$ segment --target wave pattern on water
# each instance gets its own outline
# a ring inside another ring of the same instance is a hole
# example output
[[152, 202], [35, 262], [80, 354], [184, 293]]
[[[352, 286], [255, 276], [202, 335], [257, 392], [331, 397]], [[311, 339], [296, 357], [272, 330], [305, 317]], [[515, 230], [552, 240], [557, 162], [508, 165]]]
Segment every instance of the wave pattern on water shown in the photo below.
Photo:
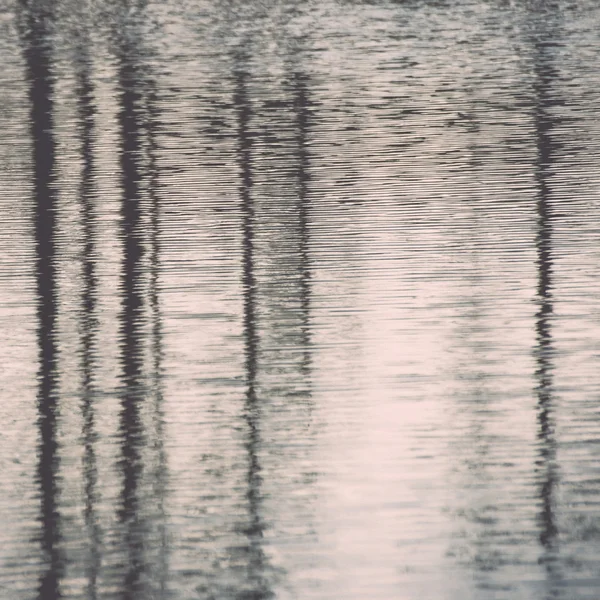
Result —
[[0, 594], [15, 600], [112, 599], [146, 600], [312, 598], [584, 599], [597, 597], [600, 497], [597, 353], [599, 304], [598, 159], [597, 38], [600, 10], [592, 0], [500, 2], [495, 0], [267, 2], [13, 0], [0, 3], [0, 211], [0, 355], [2, 511]]

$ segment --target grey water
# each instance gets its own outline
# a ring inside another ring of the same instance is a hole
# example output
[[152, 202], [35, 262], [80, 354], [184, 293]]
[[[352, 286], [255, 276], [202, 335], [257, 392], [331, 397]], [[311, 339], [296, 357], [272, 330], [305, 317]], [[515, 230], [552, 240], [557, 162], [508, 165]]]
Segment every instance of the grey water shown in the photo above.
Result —
[[8, 600], [336, 600], [576, 600], [600, 596], [600, 4], [593, 0], [0, 0], [0, 598]]

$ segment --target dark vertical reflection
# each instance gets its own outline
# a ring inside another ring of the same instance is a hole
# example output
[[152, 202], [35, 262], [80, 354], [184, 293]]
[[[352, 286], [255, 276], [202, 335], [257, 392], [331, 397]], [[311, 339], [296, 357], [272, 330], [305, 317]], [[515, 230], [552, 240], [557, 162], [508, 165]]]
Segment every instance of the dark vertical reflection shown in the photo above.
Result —
[[94, 104], [94, 89], [90, 74], [90, 60], [84, 42], [79, 49], [76, 77], [76, 88], [81, 141], [81, 154], [83, 163], [80, 196], [83, 230], [82, 275], [83, 283], [81, 320], [82, 342], [82, 373], [83, 377], [82, 406], [83, 426], [82, 437], [84, 446], [83, 467], [85, 503], [84, 516], [89, 546], [89, 553], [86, 561], [87, 599], [93, 600], [97, 599], [97, 583], [101, 560], [100, 551], [101, 540], [97, 512], [99, 500], [97, 460], [95, 447], [97, 438], [94, 399], [94, 366], [95, 338], [98, 325], [97, 320], [97, 289], [95, 224], [93, 174], [94, 176], [93, 141], [95, 109]]
[[29, 86], [30, 120], [33, 151], [34, 230], [36, 255], [37, 329], [39, 360], [37, 401], [39, 436], [39, 456], [37, 474], [40, 490], [41, 547], [47, 563], [39, 582], [38, 599], [43, 600], [55, 600], [62, 597], [60, 587], [63, 565], [60, 548], [61, 535], [58, 502], [60, 490], [57, 430], [59, 417], [56, 326], [57, 316], [56, 236], [55, 147], [53, 128], [53, 91], [52, 56], [49, 30], [54, 16], [51, 3], [22, 0], [19, 5], [21, 21], [21, 37]]
[[143, 5], [138, 3], [136, 11], [123, 11], [117, 38], [119, 105], [118, 123], [120, 139], [121, 209], [121, 236], [123, 252], [120, 287], [122, 306], [120, 317], [120, 360], [122, 368], [122, 387], [119, 426], [121, 487], [118, 514], [122, 537], [122, 577], [117, 583], [122, 599], [142, 599], [166, 596], [167, 564], [167, 539], [165, 526], [166, 460], [162, 407], [162, 330], [158, 286], [160, 245], [159, 240], [160, 208], [159, 204], [156, 129], [158, 121], [155, 83], [147, 63], [148, 53], [143, 41]]
[[241, 179], [240, 192], [242, 216], [242, 233], [243, 247], [242, 270], [243, 298], [243, 331], [245, 347], [245, 362], [246, 384], [244, 415], [247, 427], [246, 447], [248, 462], [246, 478], [247, 488], [248, 522], [244, 532], [247, 538], [248, 594], [243, 597], [256, 600], [273, 597], [265, 577], [265, 558], [262, 546], [263, 533], [265, 528], [261, 513], [261, 481], [259, 454], [261, 445], [260, 426], [261, 409], [257, 393], [257, 371], [258, 349], [257, 316], [257, 287], [255, 273], [255, 210], [252, 194], [253, 179], [252, 174], [252, 143], [250, 135], [251, 106], [248, 94], [248, 85], [247, 58], [240, 52], [235, 56], [234, 77], [235, 89], [233, 101], [237, 114], [238, 160]]
[[[269, 489], [268, 502], [277, 501], [272, 493], [280, 494], [283, 501], [293, 484], [296, 455], [306, 435], [311, 360], [310, 347], [310, 286], [308, 190], [309, 174], [308, 136], [310, 105], [307, 77], [297, 68], [289, 68], [284, 87], [289, 100], [270, 100], [265, 89], [256, 86], [256, 111], [251, 98], [248, 57], [241, 51], [236, 55], [233, 74], [235, 89], [233, 100], [237, 119], [237, 154], [240, 176], [240, 192], [242, 219], [243, 332], [245, 343], [246, 390], [244, 411], [247, 433], [246, 449], [248, 458], [247, 487], [248, 524], [245, 530], [247, 545], [248, 588], [253, 598], [273, 597], [273, 568], [268, 564], [263, 547], [265, 488]], [[269, 469], [269, 480], [263, 480], [262, 470]], [[287, 448], [291, 439], [296, 439], [294, 450]], [[275, 456], [271, 447], [280, 447]], [[285, 514], [284, 521], [293, 517]]]
[[120, 583], [121, 597], [125, 599], [137, 598], [142, 590], [144, 576], [147, 570], [144, 543], [144, 527], [142, 496], [144, 447], [146, 443], [143, 419], [145, 400], [143, 375], [144, 371], [144, 228], [142, 198], [142, 179], [144, 172], [142, 161], [144, 127], [142, 107], [143, 95], [143, 76], [139, 62], [140, 49], [136, 45], [136, 32], [127, 27], [122, 33], [119, 43], [118, 65], [120, 154], [121, 182], [123, 196], [121, 207], [121, 235], [123, 246], [123, 255], [121, 279], [122, 309], [120, 317], [122, 384], [119, 433], [121, 457], [119, 466], [122, 478], [119, 517], [123, 530], [125, 579]]
[[558, 556], [558, 532], [555, 513], [556, 491], [558, 476], [555, 428], [555, 410], [553, 394], [553, 345], [551, 319], [553, 311], [552, 280], [553, 259], [552, 254], [552, 227], [553, 219], [551, 198], [550, 175], [555, 147], [552, 137], [554, 119], [550, 111], [557, 102], [552, 96], [552, 86], [558, 75], [553, 65], [552, 54], [559, 43], [557, 33], [547, 20], [553, 18], [548, 12], [551, 7], [534, 3], [533, 8], [536, 13], [533, 17], [537, 25], [534, 29], [536, 36], [533, 42], [534, 94], [534, 120], [537, 154], [535, 174], [538, 189], [536, 246], [537, 252], [537, 296], [538, 308], [535, 318], [536, 342], [534, 353], [536, 364], [537, 417], [538, 427], [539, 453], [536, 462], [539, 479], [539, 493], [541, 508], [539, 515], [540, 543], [543, 549], [542, 560], [546, 569], [551, 597], [558, 593], [553, 585], [559, 577], [556, 564]]

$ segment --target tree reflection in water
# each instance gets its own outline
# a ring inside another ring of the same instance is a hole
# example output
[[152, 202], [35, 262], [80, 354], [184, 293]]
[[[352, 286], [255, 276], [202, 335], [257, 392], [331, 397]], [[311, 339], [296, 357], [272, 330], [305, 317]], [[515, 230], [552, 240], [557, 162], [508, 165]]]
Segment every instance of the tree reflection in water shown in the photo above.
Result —
[[[118, 53], [119, 110], [121, 186], [123, 195], [121, 207], [121, 237], [123, 245], [123, 255], [121, 279], [122, 309], [120, 319], [122, 383], [120, 422], [119, 429], [121, 456], [119, 461], [122, 483], [118, 513], [122, 531], [123, 579], [120, 585], [123, 599], [146, 598], [166, 591], [166, 538], [164, 507], [166, 460], [163, 445], [161, 370], [161, 331], [158, 295], [159, 230], [158, 170], [155, 157], [156, 95], [150, 72], [145, 61], [146, 51], [141, 41], [143, 30], [135, 22], [128, 24], [129, 13], [124, 13], [124, 28], [117, 33]], [[143, 11], [143, 5], [136, 8]]]
[[534, 351], [536, 366], [537, 417], [538, 425], [539, 453], [536, 463], [541, 507], [539, 515], [540, 534], [539, 539], [543, 549], [541, 560], [546, 569], [549, 598], [556, 598], [560, 593], [558, 586], [562, 579], [559, 567], [559, 543], [557, 522], [555, 511], [558, 477], [557, 448], [555, 432], [556, 424], [553, 376], [554, 366], [553, 361], [554, 345], [552, 333], [553, 301], [552, 287], [553, 253], [552, 247], [553, 223], [552, 190], [550, 182], [554, 157], [558, 147], [553, 138], [552, 132], [556, 124], [556, 117], [552, 116], [552, 108], [561, 102], [552, 88], [559, 76], [553, 64], [552, 48], [560, 44], [559, 13], [550, 13], [548, 7], [533, 3], [532, 8], [535, 12], [541, 9], [547, 16], [542, 25], [539, 15], [531, 15], [536, 25], [533, 29], [532, 52], [534, 79], [533, 114], [537, 155], [535, 166], [535, 179], [538, 187], [536, 248], [537, 252], [537, 294], [538, 310], [535, 317], [536, 344]]
[[60, 493], [58, 428], [60, 409], [58, 393], [58, 351], [56, 335], [57, 309], [56, 234], [56, 209], [55, 166], [56, 148], [53, 117], [54, 107], [53, 60], [50, 33], [54, 18], [53, 3], [22, 0], [19, 5], [20, 14], [21, 40], [25, 57], [29, 90], [31, 134], [33, 147], [34, 231], [36, 255], [37, 331], [39, 362], [37, 400], [39, 439], [37, 479], [39, 483], [40, 505], [41, 546], [47, 565], [42, 571], [38, 592], [39, 600], [58, 600], [61, 596], [61, 580], [64, 568], [61, 546], [61, 526], [59, 506]]

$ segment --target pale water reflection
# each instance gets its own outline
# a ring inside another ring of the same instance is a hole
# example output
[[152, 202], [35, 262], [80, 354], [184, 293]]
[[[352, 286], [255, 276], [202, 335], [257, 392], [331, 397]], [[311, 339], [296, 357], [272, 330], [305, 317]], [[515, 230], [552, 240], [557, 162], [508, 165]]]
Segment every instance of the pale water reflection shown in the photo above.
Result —
[[600, 588], [600, 431], [598, 355], [600, 347], [599, 102], [596, 94], [600, 8], [590, 0], [323, 1], [269, 0], [265, 2], [0, 0], [0, 362], [1, 470], [0, 597], [13, 600], [330, 599], [593, 599]]

